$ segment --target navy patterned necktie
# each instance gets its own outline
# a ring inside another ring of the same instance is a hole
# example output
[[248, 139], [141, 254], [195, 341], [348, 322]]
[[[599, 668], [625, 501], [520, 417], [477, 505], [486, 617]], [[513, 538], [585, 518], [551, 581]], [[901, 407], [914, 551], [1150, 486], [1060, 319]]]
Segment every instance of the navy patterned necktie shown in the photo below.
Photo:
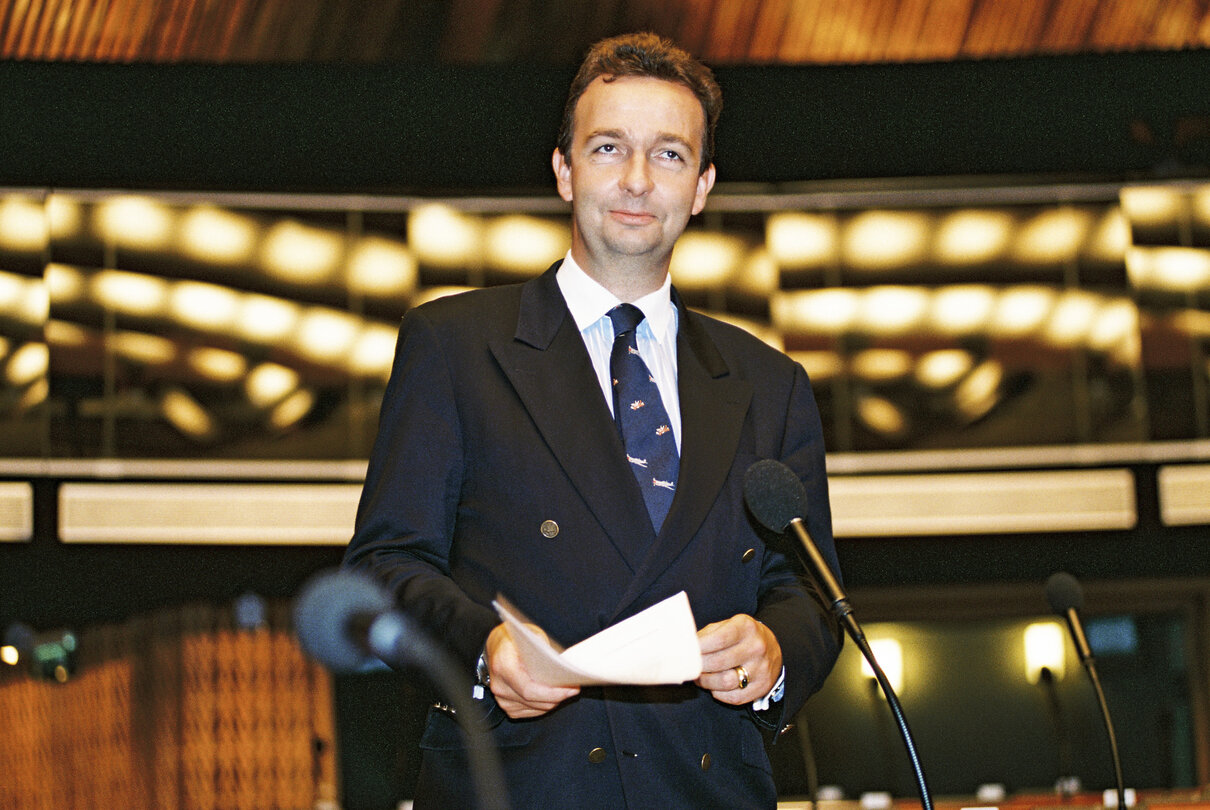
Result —
[[642, 492], [654, 529], [658, 534], [673, 499], [679, 467], [679, 457], [675, 439], [657, 385], [639, 354], [636, 335], [637, 327], [644, 317], [642, 311], [630, 304], [620, 304], [607, 313], [613, 324], [615, 337], [610, 360], [615, 418], [619, 426], [629, 463]]

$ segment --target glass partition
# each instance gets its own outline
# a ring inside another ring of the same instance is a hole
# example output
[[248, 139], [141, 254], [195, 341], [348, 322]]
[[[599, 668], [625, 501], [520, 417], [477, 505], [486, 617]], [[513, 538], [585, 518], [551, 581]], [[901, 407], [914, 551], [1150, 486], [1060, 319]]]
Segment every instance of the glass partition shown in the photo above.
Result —
[[[1142, 187], [1108, 185], [882, 190], [813, 190], [779, 194], [720, 189], [677, 246], [672, 277], [688, 304], [734, 322], [800, 360], [812, 375], [830, 452], [1135, 443], [1210, 437], [1210, 190], [1194, 184]], [[448, 199], [334, 196], [22, 190], [0, 191], [0, 456], [10, 458], [358, 459], [368, 455], [401, 314], [426, 299], [469, 288], [530, 278], [564, 254], [570, 241], [567, 208], [555, 195]]]

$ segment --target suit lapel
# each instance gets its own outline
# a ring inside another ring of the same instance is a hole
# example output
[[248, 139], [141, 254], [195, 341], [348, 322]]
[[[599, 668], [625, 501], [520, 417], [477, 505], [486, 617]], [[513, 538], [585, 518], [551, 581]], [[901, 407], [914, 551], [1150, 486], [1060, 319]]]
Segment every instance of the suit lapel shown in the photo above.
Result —
[[640, 491], [626, 463], [621, 441], [599, 387], [589, 356], [556, 282], [555, 266], [523, 287], [516, 331], [511, 339], [492, 340], [491, 349], [553, 454], [631, 569], [638, 569], [643, 551], [650, 545], [652, 532]]
[[752, 394], [752, 384], [731, 374], [725, 361], [695, 314], [690, 312], [675, 296], [679, 313], [678, 350], [678, 389], [682, 422], [682, 443], [680, 471], [676, 495], [661, 531], [631, 585], [617, 606], [615, 617], [625, 611], [675, 560], [700, 529], [726, 480], [732, 466]]

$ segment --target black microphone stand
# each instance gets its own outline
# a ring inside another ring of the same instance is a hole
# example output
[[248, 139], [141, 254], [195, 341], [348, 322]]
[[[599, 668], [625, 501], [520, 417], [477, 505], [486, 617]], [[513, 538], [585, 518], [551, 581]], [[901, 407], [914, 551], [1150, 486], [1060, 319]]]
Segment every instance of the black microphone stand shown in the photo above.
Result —
[[484, 722], [481, 710], [472, 698], [473, 684], [453, 657], [439, 644], [401, 613], [394, 610], [379, 617], [371, 624], [368, 637], [372, 651], [385, 663], [395, 668], [422, 665], [432, 684], [439, 689], [467, 737], [468, 763], [479, 794], [479, 806], [485, 810], [508, 810], [507, 793], [501, 764]]
[[335, 672], [354, 672], [376, 659], [394, 669], [418, 668], [441, 694], [466, 736], [467, 759], [480, 807], [489, 810], [508, 810], [506, 785], [498, 753], [489, 734], [483, 714], [473, 698], [473, 683], [454, 657], [417, 622], [394, 607], [394, 599], [380, 584], [363, 574], [346, 569], [318, 573], [305, 584], [294, 604], [295, 631], [303, 650]]
[[1083, 663], [1093, 685], [1108, 737], [1114, 771], [1119, 810], [1127, 810], [1126, 796], [1119, 752], [1117, 741], [1108, 706], [1100, 680], [1096, 670], [1095, 661], [1092, 657], [1088, 657]]
[[876, 659], [868, 642], [839, 583], [809, 535], [801, 518], [793, 518], [787, 527], [800, 539], [797, 551], [806, 570], [812, 574], [818, 594], [850, 636], [869, 664], [886, 699], [906, 748], [924, 810], [932, 810], [932, 801], [914, 741], [901, 706], [892, 686]]
[[889, 680], [875, 658], [874, 654], [859, 625], [852, 613], [852, 609], [847, 600], [841, 599], [831, 604], [831, 609], [859, 649], [870, 666], [891, 710], [908, 755], [924, 810], [932, 810], [932, 801], [918, 753], [904, 713], [900, 703]]

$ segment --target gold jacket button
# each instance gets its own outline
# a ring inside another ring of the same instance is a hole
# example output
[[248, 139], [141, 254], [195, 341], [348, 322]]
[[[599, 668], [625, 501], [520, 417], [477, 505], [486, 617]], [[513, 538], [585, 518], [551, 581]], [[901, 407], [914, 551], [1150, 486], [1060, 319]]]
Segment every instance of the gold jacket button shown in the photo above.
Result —
[[558, 524], [552, 520], [546, 520], [541, 523], [540, 530], [541, 534], [548, 539], [552, 539], [557, 536], [560, 530]]
[[588, 758], [591, 763], [598, 764], [604, 761], [607, 755], [604, 749], [600, 747], [596, 747], [589, 752]]
[[751, 561], [755, 556], [755, 548], [748, 548], [742, 555], [742, 562], [746, 563]]
[[707, 753], [702, 756], [700, 766], [702, 771], [708, 771], [711, 766], [711, 757], [709, 753]]

